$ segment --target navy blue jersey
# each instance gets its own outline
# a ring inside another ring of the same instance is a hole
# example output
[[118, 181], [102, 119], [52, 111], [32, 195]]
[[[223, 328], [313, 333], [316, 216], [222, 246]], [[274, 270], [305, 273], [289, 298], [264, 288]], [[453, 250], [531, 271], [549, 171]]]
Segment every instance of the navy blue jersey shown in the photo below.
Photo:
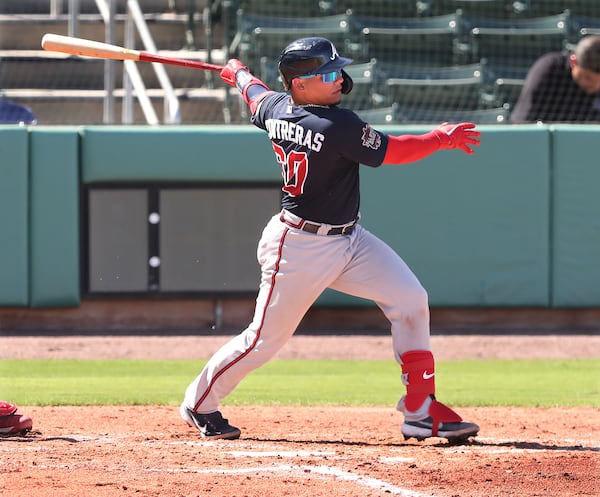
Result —
[[352, 111], [334, 106], [330, 107], [312, 105], [300, 106], [293, 104], [288, 93], [272, 93], [264, 98], [252, 119], [253, 124], [267, 132], [282, 171], [283, 185], [282, 207], [306, 220], [335, 225], [347, 224], [357, 217], [360, 204], [359, 177], [359, 164], [376, 167], [382, 164], [387, 146], [388, 136], [371, 128]]

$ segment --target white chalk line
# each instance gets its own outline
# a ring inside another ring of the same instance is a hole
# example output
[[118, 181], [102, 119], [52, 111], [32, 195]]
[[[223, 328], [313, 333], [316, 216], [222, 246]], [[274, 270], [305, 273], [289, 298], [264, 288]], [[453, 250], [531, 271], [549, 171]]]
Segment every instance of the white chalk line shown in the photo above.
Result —
[[[360, 475], [332, 466], [321, 465], [317, 466], [284, 464], [271, 467], [254, 467], [235, 469], [185, 469], [173, 470], [158, 468], [153, 468], [146, 470], [150, 472], [167, 472], [169, 473], [178, 472], [201, 474], [217, 474], [230, 475], [264, 473], [284, 473], [288, 477], [291, 471], [297, 476], [306, 477], [307, 474], [314, 474], [326, 477], [332, 477], [337, 480], [352, 482], [368, 488], [379, 490], [404, 497], [425, 497], [425, 494], [398, 487], [387, 482], [371, 477]], [[428, 492], [427, 496], [432, 497], [436, 497]]]
[[[424, 494], [400, 487], [380, 479], [351, 472], [333, 465], [311, 465], [280, 464], [268, 467], [263, 466], [240, 468], [133, 468], [126, 465], [109, 468], [88, 463], [71, 465], [61, 464], [54, 466], [41, 465], [31, 466], [32, 469], [83, 469], [87, 468], [96, 470], [100, 468], [107, 472], [114, 471], [134, 471], [169, 474], [183, 474], [187, 473], [221, 475], [268, 474], [279, 475], [283, 473], [287, 475], [291, 473], [301, 478], [310, 478], [310, 475], [353, 483], [361, 487], [372, 489], [403, 497], [436, 497], [432, 493]], [[265, 443], [246, 442], [242, 440], [236, 441], [209, 441], [205, 440], [169, 441], [155, 439], [138, 442], [144, 445], [167, 445], [217, 447], [224, 448], [223, 452], [238, 458], [305, 458], [309, 457], [322, 458], [334, 458], [343, 461], [343, 457], [338, 456], [336, 451], [316, 451], [302, 450], [292, 451], [268, 450], [256, 451], [254, 447], [267, 448]], [[501, 447], [497, 444], [533, 443], [543, 443], [539, 441], [517, 441], [509, 439], [478, 438], [483, 444], [496, 444], [496, 446], [484, 445], [469, 445], [445, 448], [450, 453], [461, 452], [464, 456], [464, 452], [496, 454], [508, 454], [552, 452], [556, 450], [551, 446], [544, 448]], [[62, 435], [63, 439], [86, 443], [107, 444], [124, 443], [139, 436], [94, 437], [87, 435]], [[385, 464], [408, 464], [413, 462], [413, 458], [400, 456], [381, 456], [379, 462]], [[569, 439], [551, 442], [554, 446], [567, 443], [576, 447], [586, 443], [580, 450], [597, 450], [594, 446], [589, 446], [590, 440], [585, 441]], [[248, 450], [226, 450], [241, 445]], [[14, 452], [15, 447], [5, 447]], [[0, 452], [5, 452], [4, 447], [0, 446]], [[278, 444], [270, 444], [275, 450]]]
[[102, 468], [104, 472], [124, 472], [129, 473], [133, 471], [153, 473], [174, 474], [234, 475], [261, 474], [269, 473], [277, 476], [281, 474], [288, 476], [293, 475], [300, 478], [308, 478], [308, 475], [315, 475], [336, 480], [354, 483], [360, 486], [385, 492], [394, 495], [398, 495], [402, 497], [436, 497], [430, 493], [424, 494], [399, 487], [379, 479], [350, 472], [333, 466], [321, 465], [317, 466], [285, 464], [269, 467], [252, 467], [231, 469], [223, 468], [207, 468], [203, 469], [191, 468], [132, 468], [125, 465], [109, 468], [100, 465], [88, 464], [76, 464], [38, 465], [30, 465], [31, 469], [42, 470], [55, 470], [59, 469], [68, 470], [76, 469], [80, 471], [87, 468], [96, 470]]
[[[325, 466], [309, 467], [311, 466], [303, 466], [301, 467], [304, 471], [313, 472], [319, 474], [332, 476], [339, 480], [350, 481], [370, 488], [384, 491], [395, 495], [399, 495], [405, 497], [423, 497], [426, 495], [416, 492], [395, 486], [391, 484], [375, 478], [359, 475], [333, 467]], [[436, 496], [433, 494], [426, 494], [432, 497]]]

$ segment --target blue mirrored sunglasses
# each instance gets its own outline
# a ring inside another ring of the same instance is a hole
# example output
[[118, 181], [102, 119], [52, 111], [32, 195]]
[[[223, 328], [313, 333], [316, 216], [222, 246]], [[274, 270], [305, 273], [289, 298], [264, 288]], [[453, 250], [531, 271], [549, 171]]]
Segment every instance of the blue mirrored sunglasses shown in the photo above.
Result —
[[321, 76], [323, 83], [332, 83], [336, 81], [341, 75], [341, 70], [337, 70], [335, 71], [327, 72], [327, 73], [298, 76], [297, 77], [301, 79], [305, 79], [312, 78], [317, 76]]

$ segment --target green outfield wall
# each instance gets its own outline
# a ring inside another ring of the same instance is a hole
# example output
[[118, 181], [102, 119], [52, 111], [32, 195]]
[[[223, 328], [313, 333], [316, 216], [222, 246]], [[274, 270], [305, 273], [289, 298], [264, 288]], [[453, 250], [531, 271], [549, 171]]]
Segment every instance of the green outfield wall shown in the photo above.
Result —
[[[0, 307], [74, 307], [89, 295], [90, 253], [117, 252], [120, 236], [138, 238], [131, 243], [146, 259], [155, 239], [165, 246], [170, 257], [176, 257], [178, 245], [186, 255], [222, 239], [237, 247], [238, 226], [244, 252], [255, 245], [273, 201], [261, 206], [260, 195], [240, 196], [238, 191], [250, 188], [277, 189], [281, 176], [265, 133], [250, 126], [158, 126], [28, 127], [0, 126]], [[533, 307], [552, 308], [600, 306], [600, 173], [596, 153], [600, 126], [503, 126], [482, 126], [482, 144], [472, 157], [458, 151], [444, 151], [414, 164], [362, 169], [362, 225], [388, 242], [404, 258], [428, 290], [432, 307]], [[363, 306], [373, 304], [328, 290], [317, 302], [321, 305]], [[160, 211], [162, 202], [165, 219], [172, 220], [162, 239], [156, 233], [161, 224], [147, 224], [146, 212]], [[105, 200], [91, 217], [88, 193], [97, 187]], [[119, 191], [119, 204], [130, 208], [125, 217], [111, 212], [111, 190]], [[429, 127], [380, 127], [393, 134], [424, 133]], [[225, 247], [211, 247], [205, 252], [231, 261], [232, 253]], [[259, 267], [253, 262], [244, 262], [246, 281], [252, 282]], [[227, 208], [237, 197], [253, 203], [253, 209]], [[203, 294], [228, 292], [210, 273], [215, 289], [203, 287]], [[170, 288], [177, 288], [177, 275], [187, 273], [184, 265], [171, 271]], [[221, 229], [208, 237], [213, 217]], [[184, 210], [197, 208], [201, 223], [196, 226], [194, 214]], [[102, 219], [102, 226], [94, 231], [90, 219]], [[133, 279], [141, 275], [128, 263]], [[157, 287], [148, 292], [160, 297], [162, 291]], [[128, 285], [121, 280], [115, 294]], [[107, 272], [106, 260], [97, 267]], [[179, 239], [164, 239], [166, 233]]]
[[28, 228], [29, 212], [29, 135], [26, 128], [18, 127], [0, 127], [0, 305], [15, 306], [25, 306], [29, 304], [29, 248], [30, 244]]

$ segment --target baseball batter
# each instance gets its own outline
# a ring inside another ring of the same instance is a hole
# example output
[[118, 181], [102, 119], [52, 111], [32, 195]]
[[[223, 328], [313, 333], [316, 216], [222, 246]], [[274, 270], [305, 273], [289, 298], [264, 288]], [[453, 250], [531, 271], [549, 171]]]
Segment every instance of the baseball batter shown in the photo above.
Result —
[[340, 56], [331, 42], [323, 38], [313, 37], [295, 40], [282, 51], [278, 66], [286, 92], [273, 92], [237, 59], [230, 59], [221, 73], [222, 80], [239, 89], [250, 110], [252, 123], [268, 133], [283, 180], [282, 209], [266, 224], [258, 245], [257, 256], [261, 269], [261, 279], [254, 317], [248, 328], [217, 351], [199, 375], [188, 387], [180, 410], [182, 418], [208, 439], [240, 437], [240, 430], [225, 420], [219, 410], [220, 403], [249, 373], [272, 359], [293, 334], [308, 309], [326, 288], [373, 300], [390, 320], [394, 355], [401, 367], [406, 392], [396, 407], [405, 416], [401, 431], [405, 438], [443, 437], [454, 441], [477, 435], [479, 428], [476, 424], [463, 421], [459, 415], [435, 399], [434, 359], [430, 349], [428, 294], [404, 261], [390, 247], [359, 224], [360, 215], [359, 166], [377, 167], [383, 164], [401, 164], [416, 161], [442, 149], [459, 149], [471, 155], [480, 135], [472, 123], [446, 124], [424, 135], [391, 136], [372, 128], [351, 111], [338, 107], [343, 95], [352, 91], [352, 80], [344, 69], [352, 60]]

